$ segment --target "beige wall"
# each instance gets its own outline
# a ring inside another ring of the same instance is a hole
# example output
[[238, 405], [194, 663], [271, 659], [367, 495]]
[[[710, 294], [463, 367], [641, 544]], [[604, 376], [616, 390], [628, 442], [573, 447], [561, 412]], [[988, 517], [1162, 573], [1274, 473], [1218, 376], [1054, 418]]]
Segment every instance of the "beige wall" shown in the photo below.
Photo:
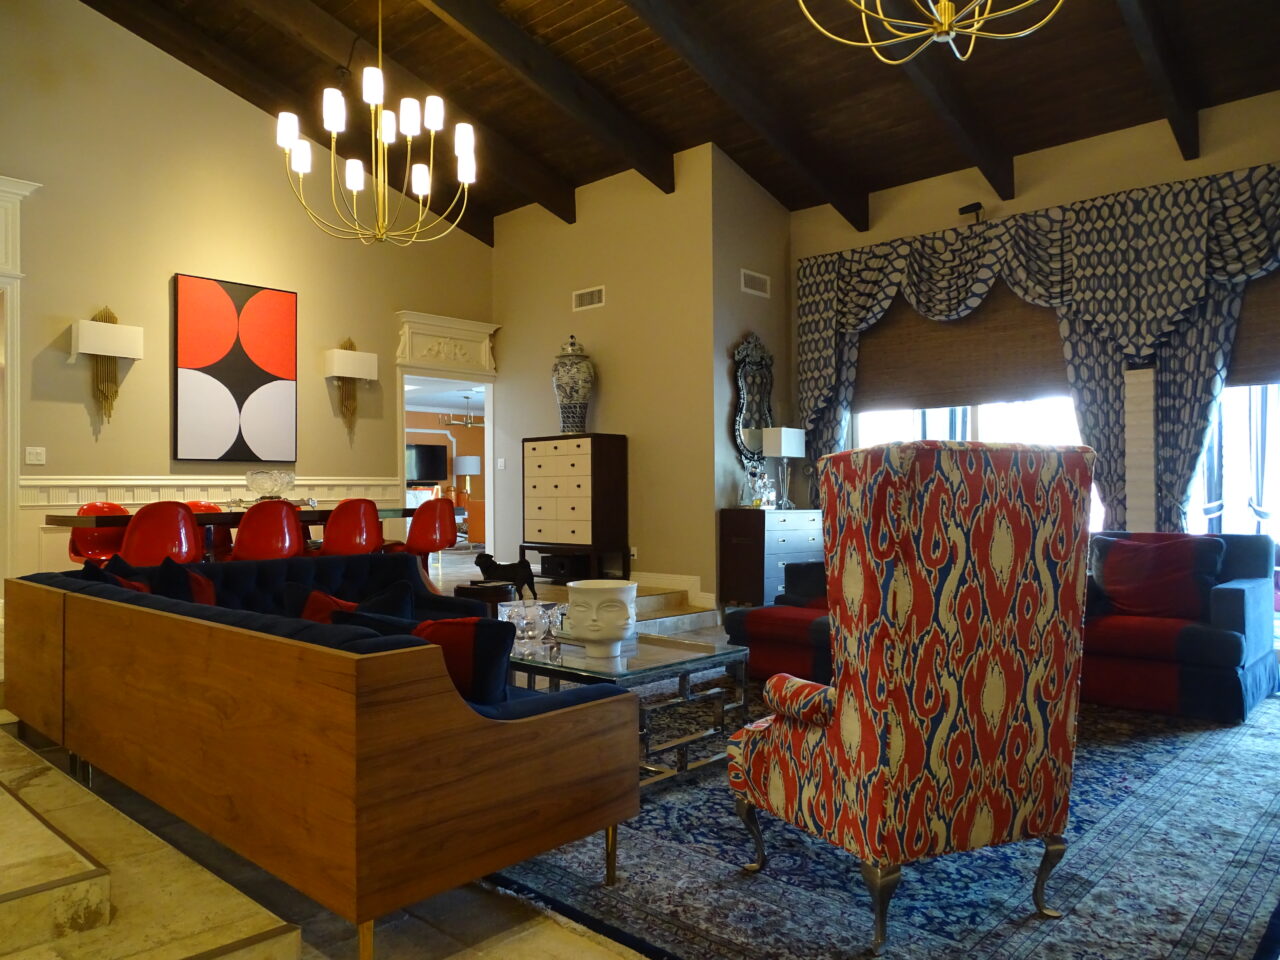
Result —
[[[74, 0], [4, 0], [0, 19], [0, 173], [44, 184], [22, 207], [24, 278], [20, 344], [21, 444], [47, 448], [45, 466], [22, 466], [24, 497], [60, 496], [57, 488], [32, 492], [33, 482], [45, 477], [242, 477], [249, 463], [174, 462], [171, 458], [171, 277], [180, 272], [298, 292], [298, 476], [332, 478], [395, 478], [402, 454], [395, 405], [396, 310], [409, 309], [488, 321], [491, 315], [491, 249], [462, 233], [420, 248], [370, 247], [329, 238], [312, 226], [287, 189], [271, 117]], [[108, 304], [124, 323], [144, 327], [145, 358], [121, 364], [122, 383], [112, 423], [98, 424], [89, 394], [89, 360], [67, 364], [68, 325]], [[360, 388], [358, 426], [350, 439], [337, 413], [336, 392], [322, 377], [322, 352], [348, 336], [380, 357], [380, 383]], [[31, 565], [35, 519], [43, 510], [24, 511], [18, 551]], [[85, 497], [83, 489], [70, 488], [71, 504]], [[327, 167], [327, 153], [317, 152], [317, 168]], [[153, 485], [140, 498], [157, 495]]]
[[[298, 292], [299, 475], [395, 476], [399, 446], [394, 405], [395, 309], [413, 309], [486, 321], [490, 315], [491, 250], [461, 233], [423, 248], [370, 247], [328, 238], [309, 223], [287, 189], [271, 117], [74, 0], [6, 0], [0, 26], [0, 171], [44, 184], [24, 205], [23, 374], [22, 443], [47, 447], [47, 465], [23, 468], [27, 475], [243, 474], [244, 464], [171, 463], [171, 276], [179, 272], [287, 289]], [[90, 404], [88, 360], [67, 365], [68, 325], [105, 304], [145, 333], [145, 359], [127, 368], [112, 423], [98, 427]], [[350, 442], [322, 373], [322, 352], [347, 336], [380, 356], [381, 383], [360, 393], [360, 421]]]
[[[493, 391], [494, 456], [506, 465], [495, 469], [495, 501], [489, 508], [499, 558], [513, 558], [522, 533], [521, 438], [560, 433], [550, 373], [559, 345], [575, 334], [596, 365], [596, 391], [588, 415], [588, 430], [628, 436], [630, 541], [638, 551], [635, 570], [714, 578], [713, 450], [709, 441], [713, 399], [707, 364], [712, 348], [711, 221], [712, 149], [708, 144], [676, 155], [676, 192], [664, 195], [632, 170], [577, 190], [577, 224], [567, 225], [540, 208], [527, 207], [499, 217], [496, 223], [494, 321], [502, 325], [495, 342], [499, 375]], [[600, 284], [606, 285], [606, 305], [574, 314], [571, 310], [571, 291]]]
[[[714, 396], [714, 413], [711, 426], [715, 453], [715, 507], [735, 506], [744, 473], [731, 435], [736, 393], [732, 352], [749, 331], [758, 334], [774, 355], [774, 385], [772, 400], [775, 426], [798, 426], [792, 393], [793, 367], [788, 319], [790, 315], [789, 244], [789, 215], [785, 208], [717, 148], [713, 152], [713, 248], [714, 336], [710, 370]], [[767, 299], [741, 291], [741, 271], [743, 267], [771, 277], [771, 297]], [[776, 470], [776, 462], [770, 461], [769, 470]]]

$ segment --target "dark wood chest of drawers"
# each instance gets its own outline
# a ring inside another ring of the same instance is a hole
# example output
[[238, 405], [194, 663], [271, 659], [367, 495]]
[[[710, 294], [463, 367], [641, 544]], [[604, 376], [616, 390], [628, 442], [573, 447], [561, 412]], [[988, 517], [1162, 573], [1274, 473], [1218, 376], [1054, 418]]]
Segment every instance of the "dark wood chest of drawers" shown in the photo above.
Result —
[[773, 602], [774, 597], [783, 592], [783, 567], [786, 563], [824, 559], [820, 510], [766, 510], [747, 508], [727, 508], [719, 511], [719, 550], [718, 597], [721, 605], [744, 605], [757, 606]]

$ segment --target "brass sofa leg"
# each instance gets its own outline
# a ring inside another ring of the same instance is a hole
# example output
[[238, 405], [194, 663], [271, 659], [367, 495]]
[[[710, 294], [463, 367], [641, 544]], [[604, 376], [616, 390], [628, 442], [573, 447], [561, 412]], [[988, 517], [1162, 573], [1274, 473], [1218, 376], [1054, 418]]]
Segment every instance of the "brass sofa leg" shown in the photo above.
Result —
[[359, 960], [373, 960], [374, 954], [374, 921], [370, 920], [358, 925], [358, 954]]
[[1066, 849], [1066, 840], [1060, 835], [1047, 835], [1042, 838], [1045, 848], [1041, 863], [1038, 870], [1033, 891], [1033, 898], [1037, 911], [1043, 916], [1051, 918], [1060, 918], [1063, 914], [1059, 911], [1046, 906], [1044, 896], [1045, 884], [1050, 874], [1062, 859]]
[[870, 953], [878, 957], [887, 938], [887, 913], [889, 905], [900, 879], [900, 865], [876, 867], [866, 863], [860, 863], [861, 871], [865, 883], [871, 896], [874, 913], [874, 934]]
[[612, 825], [605, 828], [605, 886], [614, 886], [617, 881], [617, 825]]
[[755, 862], [745, 865], [743, 869], [749, 872], [757, 872], [763, 869], [767, 863], [767, 856], [765, 852], [762, 834], [756, 814], [756, 807], [739, 795], [735, 800], [735, 809], [737, 814], [743, 822], [753, 840], [755, 847], [756, 858]]

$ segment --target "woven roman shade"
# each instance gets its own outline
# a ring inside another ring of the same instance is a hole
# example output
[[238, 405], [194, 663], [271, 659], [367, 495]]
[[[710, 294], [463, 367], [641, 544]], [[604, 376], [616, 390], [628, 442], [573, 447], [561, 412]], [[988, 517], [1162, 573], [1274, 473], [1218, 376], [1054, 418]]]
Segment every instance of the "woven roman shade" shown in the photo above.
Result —
[[1228, 386], [1276, 383], [1280, 382], [1280, 270], [1248, 283], [1245, 289], [1241, 313], [1226, 382]]
[[973, 314], [956, 321], [940, 322], [922, 317], [899, 295], [881, 321], [860, 336], [853, 411], [928, 408], [1030, 399], [1068, 393], [1064, 356], [1055, 310], [1026, 303], [1000, 281]]

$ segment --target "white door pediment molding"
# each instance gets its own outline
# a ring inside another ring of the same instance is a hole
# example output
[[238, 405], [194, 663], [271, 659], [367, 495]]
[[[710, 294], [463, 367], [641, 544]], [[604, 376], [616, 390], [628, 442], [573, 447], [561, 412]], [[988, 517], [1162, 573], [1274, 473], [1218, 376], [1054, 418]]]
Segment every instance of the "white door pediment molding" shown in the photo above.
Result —
[[22, 199], [28, 196], [41, 185], [27, 181], [0, 176], [0, 275], [21, 278], [19, 244], [20, 216], [20, 206]]
[[446, 372], [452, 375], [467, 374], [483, 380], [492, 380], [497, 373], [493, 347], [493, 335], [498, 325], [412, 311], [398, 311], [396, 315], [400, 325], [400, 337], [397, 352], [397, 363], [402, 366]]

